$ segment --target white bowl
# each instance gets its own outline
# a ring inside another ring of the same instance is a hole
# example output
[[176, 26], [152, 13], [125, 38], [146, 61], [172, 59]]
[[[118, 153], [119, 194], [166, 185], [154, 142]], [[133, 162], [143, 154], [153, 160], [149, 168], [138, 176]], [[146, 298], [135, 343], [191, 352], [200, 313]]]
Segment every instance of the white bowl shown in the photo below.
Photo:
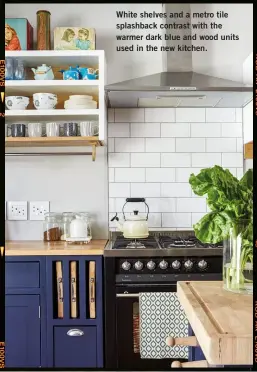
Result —
[[5, 99], [5, 103], [6, 107], [10, 110], [25, 110], [29, 104], [29, 98], [24, 96], [7, 96]]
[[71, 95], [70, 97], [69, 95], [69, 100], [73, 101], [88, 100], [92, 100], [93, 98], [93, 96], [85, 95]]
[[57, 97], [55, 94], [49, 93], [37, 93], [33, 94], [33, 103], [35, 108], [40, 110], [43, 109], [54, 109], [58, 101], [57, 102]]
[[69, 101], [65, 101], [64, 106], [65, 109], [79, 109], [77, 110], [84, 109], [96, 109], [97, 107], [97, 102], [92, 100], [91, 102], [91, 100], [86, 103], [80, 104], [74, 103], [68, 100]]

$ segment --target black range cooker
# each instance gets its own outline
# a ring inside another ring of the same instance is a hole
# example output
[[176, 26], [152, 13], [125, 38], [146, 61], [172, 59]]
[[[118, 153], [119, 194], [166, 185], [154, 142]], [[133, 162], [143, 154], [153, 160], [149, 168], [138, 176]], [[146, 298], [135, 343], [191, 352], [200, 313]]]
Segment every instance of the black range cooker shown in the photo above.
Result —
[[148, 238], [135, 240], [126, 239], [121, 235], [114, 233], [111, 240], [107, 246], [104, 254], [105, 270], [105, 356], [106, 368], [111, 369], [144, 370], [170, 370], [171, 359], [141, 359], [139, 347], [139, 309], [138, 305], [140, 292], [176, 292], [176, 281], [222, 280], [222, 253], [223, 249], [221, 244], [213, 245], [203, 244], [193, 236], [191, 232], [172, 232], [163, 234], [159, 233], [153, 233]]

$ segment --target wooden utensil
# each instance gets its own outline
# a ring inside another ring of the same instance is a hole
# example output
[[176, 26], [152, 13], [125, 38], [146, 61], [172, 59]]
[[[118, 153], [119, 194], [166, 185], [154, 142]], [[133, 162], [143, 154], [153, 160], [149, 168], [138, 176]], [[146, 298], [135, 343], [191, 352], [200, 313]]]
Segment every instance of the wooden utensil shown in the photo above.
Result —
[[91, 319], [97, 318], [96, 317], [96, 312], [95, 293], [95, 277], [96, 273], [95, 270], [96, 266], [94, 261], [90, 261], [89, 264], [89, 314]]
[[70, 261], [70, 295], [71, 313], [71, 318], [77, 318], [78, 315], [77, 310], [78, 312], [77, 301], [77, 292], [76, 294], [77, 286], [77, 263], [76, 261], [72, 261], [71, 263]]
[[57, 314], [58, 318], [63, 318], [64, 314], [63, 305], [63, 278], [62, 267], [62, 263], [61, 261], [57, 261], [56, 264], [56, 268], [57, 286]]

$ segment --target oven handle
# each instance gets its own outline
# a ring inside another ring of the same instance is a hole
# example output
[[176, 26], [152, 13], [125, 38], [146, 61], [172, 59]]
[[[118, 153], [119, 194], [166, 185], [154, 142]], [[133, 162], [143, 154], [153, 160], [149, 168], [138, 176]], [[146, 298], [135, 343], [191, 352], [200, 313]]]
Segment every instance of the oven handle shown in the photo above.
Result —
[[133, 298], [137, 298], [139, 297], [139, 293], [120, 293], [115, 295], [117, 296], [115, 297], [120, 298], [130, 298], [128, 297]]

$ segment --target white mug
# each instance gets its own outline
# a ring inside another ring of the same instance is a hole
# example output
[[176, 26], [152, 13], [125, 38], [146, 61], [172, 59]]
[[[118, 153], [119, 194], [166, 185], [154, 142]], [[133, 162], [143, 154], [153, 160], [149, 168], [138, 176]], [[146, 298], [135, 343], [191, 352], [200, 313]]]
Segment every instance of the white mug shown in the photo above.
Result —
[[98, 123], [99, 122], [93, 121], [87, 121], [85, 122], [80, 122], [79, 127], [80, 125], [80, 132], [81, 136], [95, 136], [99, 134]]
[[58, 137], [59, 135], [59, 123], [51, 122], [50, 123], [46, 123], [46, 136], [49, 137]]
[[41, 137], [42, 135], [42, 123], [28, 123], [28, 136], [31, 137]]

